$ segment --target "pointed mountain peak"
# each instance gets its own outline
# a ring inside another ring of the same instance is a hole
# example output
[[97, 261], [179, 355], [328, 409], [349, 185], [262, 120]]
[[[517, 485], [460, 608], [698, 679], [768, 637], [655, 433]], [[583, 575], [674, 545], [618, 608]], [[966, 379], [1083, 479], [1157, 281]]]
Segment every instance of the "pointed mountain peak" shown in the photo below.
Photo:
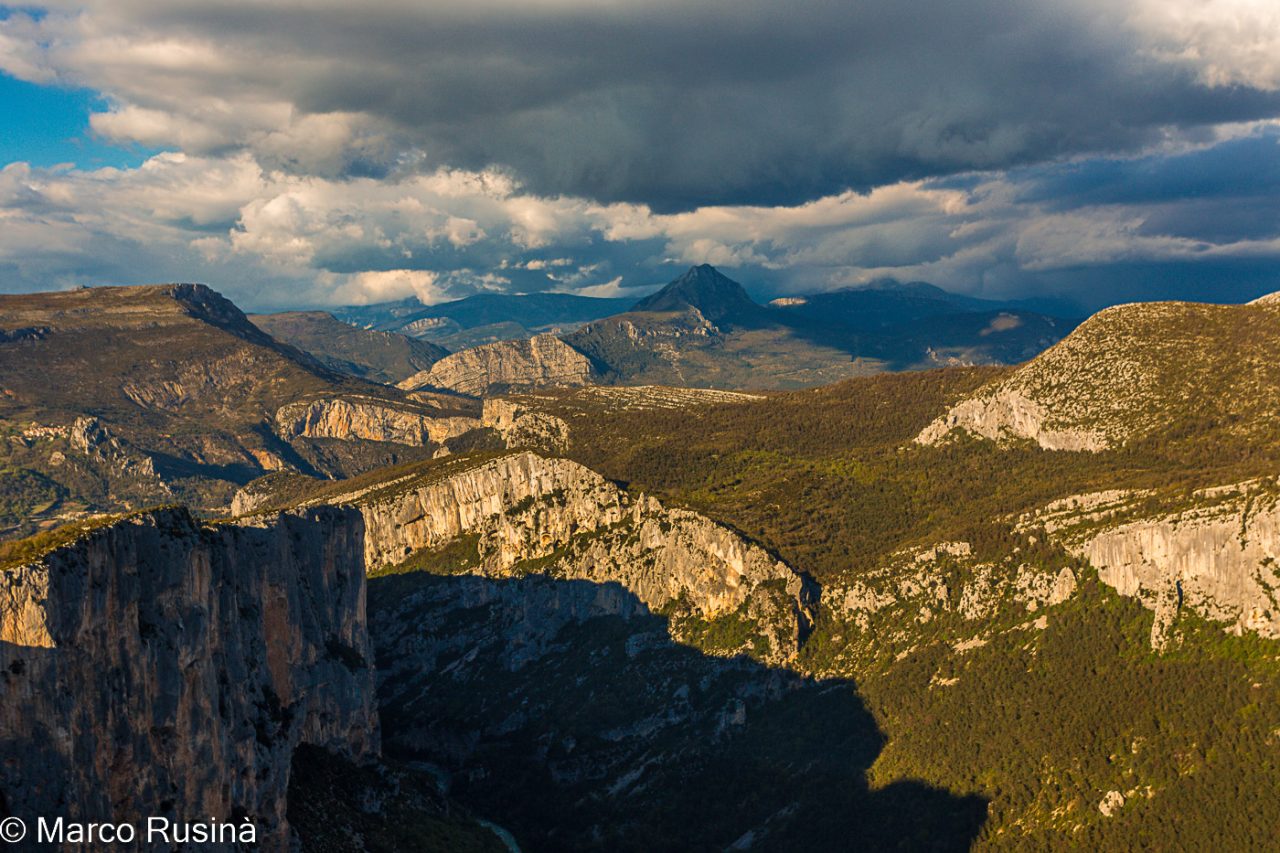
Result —
[[632, 310], [658, 312], [681, 311], [694, 307], [713, 323], [726, 319], [733, 321], [742, 321], [760, 310], [758, 305], [753, 302], [741, 285], [722, 274], [710, 265], [704, 264], [693, 267], [659, 291], [637, 303]]

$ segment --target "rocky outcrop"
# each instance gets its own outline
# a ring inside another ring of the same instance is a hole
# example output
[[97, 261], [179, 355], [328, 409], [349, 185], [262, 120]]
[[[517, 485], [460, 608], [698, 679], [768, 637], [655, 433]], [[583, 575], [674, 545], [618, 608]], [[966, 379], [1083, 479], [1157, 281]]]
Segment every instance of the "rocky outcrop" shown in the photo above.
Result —
[[1001, 389], [991, 394], [963, 401], [926, 427], [916, 438], [917, 443], [932, 445], [939, 443], [958, 430], [992, 440], [1029, 439], [1049, 450], [1096, 452], [1108, 448], [1107, 438], [1097, 431], [1074, 428], [1049, 428], [1045, 408], [1016, 389]]
[[941, 542], [931, 546], [898, 552], [888, 557], [885, 564], [848, 583], [828, 590], [825, 599], [832, 612], [866, 632], [881, 621], [898, 625], [913, 623], [923, 625], [950, 614], [968, 622], [986, 622], [1008, 606], [1018, 613], [1030, 613], [1067, 601], [1076, 591], [1076, 577], [1070, 569], [1048, 570], [1010, 560], [1002, 564], [976, 560], [968, 542]]
[[501, 391], [529, 389], [541, 387], [568, 387], [589, 384], [594, 375], [590, 359], [553, 335], [539, 335], [527, 340], [498, 342], [463, 350], [441, 359], [430, 368], [399, 383], [400, 388], [411, 391], [423, 388], [438, 388], [475, 396]]
[[379, 734], [366, 621], [361, 517], [351, 510], [324, 508], [238, 525], [203, 526], [183, 510], [158, 510], [103, 526], [29, 564], [0, 571], [0, 786], [6, 808], [32, 826], [36, 817], [138, 823], [151, 816], [183, 821], [252, 821], [261, 850], [289, 850], [285, 800], [293, 751], [301, 743], [315, 744], [357, 761], [378, 754]]
[[278, 410], [275, 417], [276, 432], [287, 440], [300, 437], [312, 438], [355, 439], [419, 446], [431, 443], [440, 443], [480, 426], [478, 419], [468, 417], [446, 416], [438, 417], [394, 407], [372, 398], [324, 398], [289, 404]]
[[673, 609], [706, 620], [729, 617], [750, 620], [768, 642], [767, 660], [785, 660], [795, 655], [817, 599], [814, 583], [733, 532], [694, 512], [667, 508], [651, 497], [633, 498], [596, 473], [570, 460], [545, 458], [525, 451], [479, 464], [463, 461], [450, 469], [402, 479], [351, 494], [324, 498], [326, 502], [356, 504], [365, 517], [367, 565], [374, 571], [472, 537], [469, 571], [494, 577], [517, 576], [537, 571], [557, 578], [619, 583], [654, 611]]
[[515, 401], [490, 397], [483, 402], [482, 425], [494, 429], [508, 447], [536, 449], [551, 453], [565, 453], [570, 447], [570, 438], [568, 424], [559, 417], [534, 410]]
[[1160, 616], [1153, 630], [1152, 645], [1163, 647], [1172, 609], [1185, 605], [1212, 619], [1227, 622], [1235, 631], [1250, 630], [1266, 637], [1280, 638], [1280, 575], [1276, 562], [1280, 555], [1280, 514], [1274, 506], [1263, 512], [1249, 513], [1243, 508], [1190, 511], [1159, 519], [1132, 522], [1089, 538], [1075, 549], [1098, 567], [1100, 578], [1123, 594], [1139, 598]]
[[159, 480], [152, 458], [129, 447], [102, 424], [98, 417], [77, 417], [67, 432], [70, 448], [101, 464], [109, 474], [119, 477], [138, 478], [156, 481], [156, 485], [168, 491]]
[[[1057, 523], [1055, 536], [1072, 552], [1091, 561], [1101, 579], [1123, 595], [1134, 597], [1156, 613], [1150, 642], [1156, 650], [1166, 647], [1180, 608], [1186, 607], [1211, 620], [1224, 622], [1235, 634], [1247, 630], [1272, 639], [1280, 636], [1280, 509], [1273, 483], [1255, 482], [1194, 493], [1189, 502], [1154, 515], [1140, 505], [1146, 493], [1132, 493], [1127, 503], [1112, 491], [1102, 500], [1083, 495], [1078, 502], [1084, 507], [1069, 524], [1060, 506], [1047, 515]], [[1024, 524], [1039, 523], [1037, 518], [1024, 520]]]
[[673, 411], [690, 410], [707, 406], [756, 402], [766, 399], [763, 395], [714, 389], [652, 385], [630, 386], [601, 386], [588, 387], [574, 394], [577, 400], [589, 401], [596, 409], [609, 413], [630, 411], [661, 410]]
[[8, 330], [0, 328], [0, 343], [8, 343], [26, 341], [38, 341], [46, 337], [52, 331], [46, 326], [10, 329]]

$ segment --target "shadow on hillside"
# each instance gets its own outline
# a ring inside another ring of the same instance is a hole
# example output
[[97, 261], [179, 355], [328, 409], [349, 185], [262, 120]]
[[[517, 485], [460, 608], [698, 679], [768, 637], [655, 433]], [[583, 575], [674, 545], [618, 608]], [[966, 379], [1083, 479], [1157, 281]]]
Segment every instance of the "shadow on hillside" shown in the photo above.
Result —
[[[57, 817], [65, 814], [68, 801], [83, 805], [90, 814], [109, 816], [112, 808], [106, 790], [85, 790], [78, 785], [84, 777], [83, 769], [73, 766], [64, 748], [70, 737], [65, 730], [57, 731], [50, 721], [57, 716], [46, 708], [44, 715], [31, 713], [42, 699], [41, 686], [49, 680], [51, 669], [57, 665], [57, 649], [0, 641], [0, 707], [10, 711], [0, 728], [0, 819], [18, 817], [32, 823], [37, 816]], [[26, 842], [0, 845], [0, 849], [21, 851], [38, 849], [29, 837]]]
[[784, 330], [797, 339], [813, 345], [832, 348], [849, 354], [851, 358], [873, 358], [885, 362], [886, 369], [900, 371], [932, 363], [930, 353], [960, 355], [962, 361], [977, 359], [977, 363], [1015, 364], [1028, 360], [1068, 334], [1080, 320], [1043, 316], [1022, 310], [994, 307], [986, 310], [942, 307], [936, 300], [893, 300], [885, 304], [874, 290], [827, 294], [821, 305], [798, 309], [769, 309], [767, 324], [756, 327]]
[[371, 579], [367, 606], [380, 679], [379, 696], [386, 753], [444, 769], [455, 797], [513, 832], [525, 851], [608, 850], [968, 850], [985, 820], [986, 801], [907, 780], [870, 791], [865, 776], [886, 741], [849, 680], [816, 681], [746, 659], [714, 657], [670, 640], [666, 622], [618, 584], [555, 580], [540, 576], [504, 580], [416, 573]]
[[188, 478], [199, 478], [228, 481], [237, 485], [244, 485], [262, 474], [262, 470], [247, 463], [234, 463], [221, 465], [202, 463], [171, 454], [160, 452], [149, 452], [157, 473], [163, 480], [170, 481]]

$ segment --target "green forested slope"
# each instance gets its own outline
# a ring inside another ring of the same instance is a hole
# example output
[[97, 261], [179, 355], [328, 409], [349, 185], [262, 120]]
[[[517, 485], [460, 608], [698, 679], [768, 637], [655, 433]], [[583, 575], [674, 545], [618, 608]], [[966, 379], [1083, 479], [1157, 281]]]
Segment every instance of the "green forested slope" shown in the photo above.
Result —
[[[852, 380], [825, 388], [724, 405], [611, 409], [606, 417], [588, 392], [549, 393], [523, 402], [566, 419], [574, 442], [569, 454], [634, 489], [697, 508], [764, 544], [824, 585], [824, 605], [799, 667], [818, 676], [852, 677], [888, 740], [870, 774], [873, 787], [908, 778], [991, 801], [976, 849], [1268, 849], [1280, 832], [1280, 809], [1272, 793], [1280, 788], [1280, 644], [1252, 636], [1234, 637], [1188, 613], [1180, 618], [1177, 650], [1160, 656], [1149, 647], [1153, 613], [1101, 584], [1090, 567], [1034, 533], [1016, 529], [1015, 517], [1068, 495], [1114, 488], [1150, 489], [1152, 507], [1184, 501], [1194, 488], [1246, 480], [1280, 470], [1280, 444], [1232, 420], [1177, 415], [1148, 438], [1102, 453], [1053, 452], [1024, 441], [1003, 445], [967, 438], [926, 448], [910, 440], [947, 405], [1008, 374], [1008, 369], [968, 369]], [[973, 578], [974, 565], [1073, 570], [1081, 584], [1069, 601], [1035, 612], [1007, 600], [977, 621], [956, 615], [954, 598], [927, 617], [911, 601], [858, 626], [838, 606], [839, 591], [885, 567], [906, 550], [956, 540], [972, 543], [972, 559], [931, 564], [953, 597]], [[1125, 800], [1108, 818], [1099, 807], [1112, 790]]]

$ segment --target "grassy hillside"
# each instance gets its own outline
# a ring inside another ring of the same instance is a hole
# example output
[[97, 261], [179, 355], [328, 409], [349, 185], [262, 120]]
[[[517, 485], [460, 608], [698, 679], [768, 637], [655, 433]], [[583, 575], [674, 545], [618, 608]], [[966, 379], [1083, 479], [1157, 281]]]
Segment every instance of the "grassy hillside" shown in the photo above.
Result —
[[1007, 446], [971, 439], [928, 448], [915, 445], [911, 439], [947, 406], [1010, 374], [1010, 368], [969, 368], [856, 378], [831, 386], [727, 404], [683, 408], [613, 407], [592, 390], [549, 392], [517, 400], [565, 419], [574, 445], [569, 454], [607, 476], [696, 509], [737, 528], [776, 551], [779, 556], [822, 577], [835, 577], [905, 547], [947, 539], [998, 540], [1009, 535], [1006, 517], [1033, 510], [1056, 498], [1119, 486], [1179, 490], [1244, 480], [1280, 463], [1280, 442], [1244, 448], [1205, 441], [1215, 427], [1195, 422], [1179, 425], [1178, 435], [1099, 454], [1057, 453], [1023, 442]]

